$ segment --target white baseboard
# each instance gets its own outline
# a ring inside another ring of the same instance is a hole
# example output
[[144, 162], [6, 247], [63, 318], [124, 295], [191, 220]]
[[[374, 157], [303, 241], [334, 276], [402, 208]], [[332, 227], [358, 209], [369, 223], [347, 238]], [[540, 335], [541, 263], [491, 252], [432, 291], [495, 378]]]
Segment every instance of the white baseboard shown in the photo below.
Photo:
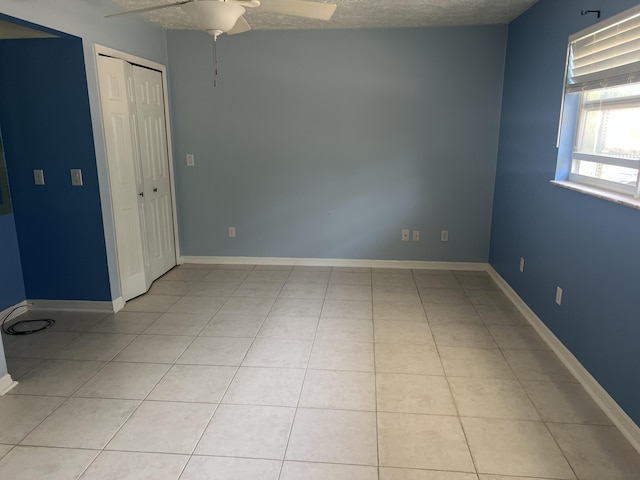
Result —
[[490, 265], [487, 272], [518, 309], [571, 373], [583, 387], [586, 391], [635, 449], [640, 453], [640, 428], [624, 411], [569, 350], [528, 306], [511, 287]]
[[211, 264], [269, 265], [310, 266], [353, 267], [388, 268], [423, 269], [456, 270], [464, 270], [483, 271], [489, 266], [485, 263], [461, 262], [442, 262], [420, 261], [390, 260], [346, 259], [320, 258], [262, 257], [209, 256], [182, 256], [179, 263]]
[[114, 312], [115, 305], [115, 301], [95, 301], [73, 300], [32, 300], [26, 300], [30, 310], [70, 311], [99, 312]]
[[6, 394], [7, 393], [18, 384], [18, 382], [13, 380], [10, 374], [7, 373], [7, 374], [0, 378], [0, 396], [2, 396]]

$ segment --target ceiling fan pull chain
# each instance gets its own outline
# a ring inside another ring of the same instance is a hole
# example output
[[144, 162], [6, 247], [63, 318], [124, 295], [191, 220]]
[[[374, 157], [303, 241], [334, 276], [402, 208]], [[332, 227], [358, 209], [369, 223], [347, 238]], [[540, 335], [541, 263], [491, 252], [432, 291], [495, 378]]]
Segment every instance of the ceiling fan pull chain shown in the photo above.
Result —
[[213, 35], [213, 55], [214, 77], [214, 82], [213, 80], [214, 87], [217, 87], [217, 78], [218, 74], [217, 61], [217, 35]]

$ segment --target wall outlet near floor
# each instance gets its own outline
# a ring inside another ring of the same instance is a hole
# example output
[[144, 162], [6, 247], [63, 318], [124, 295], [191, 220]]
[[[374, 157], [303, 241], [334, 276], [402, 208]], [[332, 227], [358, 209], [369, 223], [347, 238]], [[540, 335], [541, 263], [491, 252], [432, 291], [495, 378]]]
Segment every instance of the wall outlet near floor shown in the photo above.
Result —
[[229, 227], [228, 230], [228, 234], [230, 238], [235, 238], [236, 236], [236, 228], [234, 227]]
[[412, 233], [412, 240], [415, 242], [420, 240], [420, 231], [416, 230], [415, 229]]
[[187, 154], [186, 157], [186, 162], [187, 166], [194, 166], [195, 164], [194, 154]]
[[441, 233], [441, 242], [448, 242], [449, 238], [449, 234], [448, 230], [442, 230]]
[[562, 301], [563, 290], [561, 287], [557, 286], [556, 293], [555, 302], [559, 305], [561, 305]]
[[522, 256], [520, 259], [519, 266], [519, 270], [520, 272], [524, 272], [525, 264], [525, 260]]
[[401, 241], [409, 241], [410, 231], [409, 229], [403, 229], [401, 232]]

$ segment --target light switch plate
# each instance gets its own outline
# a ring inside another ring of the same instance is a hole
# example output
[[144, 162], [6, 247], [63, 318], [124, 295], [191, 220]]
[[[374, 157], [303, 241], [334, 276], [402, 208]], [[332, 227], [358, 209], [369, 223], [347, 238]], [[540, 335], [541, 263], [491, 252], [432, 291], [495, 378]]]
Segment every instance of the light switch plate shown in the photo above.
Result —
[[71, 176], [71, 182], [73, 186], [82, 186], [83, 184], [82, 173], [81, 169], [72, 169], [70, 170]]
[[44, 173], [42, 169], [35, 169], [33, 170], [34, 178], [34, 183], [37, 185], [44, 185], [45, 183], [44, 177]]

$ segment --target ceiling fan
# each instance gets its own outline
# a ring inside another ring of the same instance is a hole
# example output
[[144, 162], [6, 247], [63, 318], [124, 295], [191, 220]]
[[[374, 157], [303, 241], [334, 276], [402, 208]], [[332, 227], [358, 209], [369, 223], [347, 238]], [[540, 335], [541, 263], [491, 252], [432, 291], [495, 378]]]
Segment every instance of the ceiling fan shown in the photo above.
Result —
[[250, 26], [242, 16], [248, 8], [255, 8], [261, 11], [324, 20], [329, 20], [336, 9], [336, 4], [314, 2], [303, 0], [181, 0], [174, 3], [165, 4], [107, 15], [107, 17], [142, 13], [162, 9], [179, 7], [192, 18], [196, 26], [212, 35], [216, 40], [219, 35], [225, 33], [231, 35], [245, 32], [251, 30]]

